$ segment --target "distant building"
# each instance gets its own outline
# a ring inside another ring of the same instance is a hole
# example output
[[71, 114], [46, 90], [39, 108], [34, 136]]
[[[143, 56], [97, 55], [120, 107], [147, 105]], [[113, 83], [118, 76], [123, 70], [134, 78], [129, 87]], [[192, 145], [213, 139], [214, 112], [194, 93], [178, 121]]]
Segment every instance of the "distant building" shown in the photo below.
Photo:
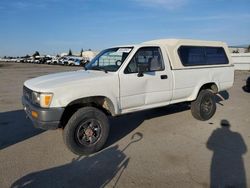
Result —
[[81, 56], [85, 59], [91, 61], [97, 54], [97, 52], [89, 51], [86, 51], [82, 52]]
[[60, 56], [63, 57], [68, 55], [68, 53], [61, 53]]

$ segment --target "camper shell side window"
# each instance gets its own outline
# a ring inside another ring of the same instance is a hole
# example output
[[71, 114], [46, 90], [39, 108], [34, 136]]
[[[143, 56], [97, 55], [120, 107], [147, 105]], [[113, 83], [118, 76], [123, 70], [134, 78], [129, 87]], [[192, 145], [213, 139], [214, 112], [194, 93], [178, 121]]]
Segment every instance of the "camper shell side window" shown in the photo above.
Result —
[[213, 47], [193, 46], [180, 46], [178, 50], [178, 54], [183, 66], [193, 66], [212, 65], [216, 65], [229, 64], [229, 60], [228, 60], [227, 56], [223, 47]]

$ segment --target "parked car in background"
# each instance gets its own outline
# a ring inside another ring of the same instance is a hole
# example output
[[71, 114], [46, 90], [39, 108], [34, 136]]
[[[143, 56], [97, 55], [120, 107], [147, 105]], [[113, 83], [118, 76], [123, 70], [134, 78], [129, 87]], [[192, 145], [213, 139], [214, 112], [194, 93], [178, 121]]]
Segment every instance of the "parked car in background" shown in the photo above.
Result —
[[45, 64], [54, 64], [52, 62], [52, 58], [48, 58], [50, 59], [45, 60]]
[[75, 65], [75, 60], [77, 60], [73, 58], [69, 58], [68, 61], [68, 65], [71, 66]]
[[34, 60], [33, 57], [30, 57], [26, 59], [26, 62], [29, 63], [33, 63]]
[[34, 57], [33, 58], [33, 62], [31, 63], [41, 64], [42, 62], [43, 56], [36, 56]]
[[89, 52], [87, 53], [85, 52], [82, 54], [86, 56], [82, 57], [84, 56], [68, 56], [66, 55], [61, 57], [59, 56], [42, 55], [32, 56], [27, 55], [22, 57], [8, 57], [2, 58], [1, 62], [2, 61], [8, 62], [25, 63], [46, 64], [57, 64], [61, 65], [78, 66], [83, 66], [88, 63], [89, 63], [91, 58], [94, 57], [95, 52]]
[[74, 56], [65, 56], [61, 58], [60, 57], [59, 64], [64, 65], [68, 65], [72, 66], [75, 65], [79, 65], [83, 64], [83, 59], [82, 57]]
[[52, 57], [52, 61], [51, 59], [52, 63], [53, 64], [59, 64], [59, 57]]
[[70, 57], [68, 60], [68, 65], [71, 66], [79, 66], [83, 64], [83, 59], [80, 57]]
[[69, 57], [67, 56], [65, 56], [61, 58], [60, 57], [59, 64], [64, 65], [68, 65], [68, 63]]
[[16, 62], [19, 63], [23, 63], [24, 62], [24, 58], [17, 58]]
[[41, 63], [44, 64], [51, 64], [52, 57], [48, 55], [44, 56], [41, 60]]

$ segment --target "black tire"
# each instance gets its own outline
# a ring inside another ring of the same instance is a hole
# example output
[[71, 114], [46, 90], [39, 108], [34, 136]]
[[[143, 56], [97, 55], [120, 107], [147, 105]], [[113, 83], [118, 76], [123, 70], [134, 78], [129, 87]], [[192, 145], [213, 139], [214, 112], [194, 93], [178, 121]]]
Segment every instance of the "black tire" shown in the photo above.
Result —
[[216, 106], [215, 97], [213, 93], [209, 90], [201, 90], [196, 100], [191, 103], [191, 110], [193, 117], [199, 120], [204, 121], [208, 120], [215, 114], [216, 110]]
[[94, 153], [100, 150], [104, 145], [107, 139], [109, 132], [109, 122], [107, 116], [103, 112], [96, 108], [92, 107], [83, 107], [73, 114], [69, 120], [63, 131], [63, 138], [64, 142], [70, 151], [78, 155], [86, 155]]

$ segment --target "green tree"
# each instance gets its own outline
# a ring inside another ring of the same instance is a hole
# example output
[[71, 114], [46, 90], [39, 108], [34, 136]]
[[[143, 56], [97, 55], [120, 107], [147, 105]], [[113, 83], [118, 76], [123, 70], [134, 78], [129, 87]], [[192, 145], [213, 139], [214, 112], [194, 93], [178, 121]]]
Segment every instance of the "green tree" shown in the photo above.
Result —
[[72, 56], [72, 52], [71, 49], [69, 49], [68, 56]]
[[82, 56], [83, 50], [82, 48], [80, 52], [80, 58]]
[[36, 52], [31, 56], [35, 57], [36, 56], [40, 56], [40, 53], [38, 51], [34, 51]]

